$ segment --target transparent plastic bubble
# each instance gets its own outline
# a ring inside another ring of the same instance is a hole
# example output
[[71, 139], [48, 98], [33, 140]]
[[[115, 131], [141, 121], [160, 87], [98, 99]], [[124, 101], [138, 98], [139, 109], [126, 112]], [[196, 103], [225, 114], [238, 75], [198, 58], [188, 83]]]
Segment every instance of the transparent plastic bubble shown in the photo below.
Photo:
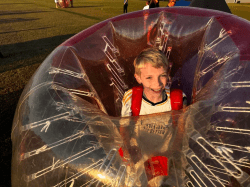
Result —
[[[52, 186], [56, 187], [73, 186], [182, 186], [247, 186], [250, 182], [250, 93], [250, 23], [233, 15], [217, 11], [188, 7], [160, 8], [135, 12], [109, 19], [81, 32], [68, 40], [55, 49], [40, 66], [24, 90], [17, 107], [12, 130], [13, 151], [12, 166], [12, 186]], [[125, 91], [137, 85], [134, 76], [133, 60], [144, 48], [157, 47], [166, 55], [171, 63], [171, 87], [181, 87], [187, 96], [188, 107], [182, 110], [135, 117], [120, 117], [122, 97]]]

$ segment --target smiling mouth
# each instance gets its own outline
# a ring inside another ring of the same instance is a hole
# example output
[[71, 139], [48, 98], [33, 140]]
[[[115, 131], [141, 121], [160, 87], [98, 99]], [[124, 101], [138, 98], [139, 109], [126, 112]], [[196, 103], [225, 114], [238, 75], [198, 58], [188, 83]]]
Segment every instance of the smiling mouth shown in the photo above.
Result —
[[162, 91], [162, 88], [158, 89], [150, 89], [154, 92], [157, 92], [158, 93]]

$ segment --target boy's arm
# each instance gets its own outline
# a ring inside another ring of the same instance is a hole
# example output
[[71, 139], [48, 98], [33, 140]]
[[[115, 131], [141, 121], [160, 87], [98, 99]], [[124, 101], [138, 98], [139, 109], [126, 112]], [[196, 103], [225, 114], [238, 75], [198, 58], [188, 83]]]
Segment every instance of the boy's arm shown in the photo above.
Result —
[[[122, 149], [123, 149], [124, 157], [128, 157], [128, 151], [127, 151], [130, 147], [130, 135], [128, 126], [129, 122], [130, 119], [126, 118], [122, 118], [120, 121], [120, 134], [122, 138], [123, 142], [124, 145]], [[127, 117], [132, 115], [131, 106], [132, 91], [126, 91], [123, 97], [122, 104], [121, 117]]]
[[130, 106], [126, 105], [123, 105], [122, 108], [121, 113], [121, 117], [127, 117], [132, 115], [132, 112]]
[[138, 145], [134, 145], [134, 141], [131, 145], [131, 140], [133, 141], [133, 139], [136, 141], [135, 138], [133, 138], [131, 139], [131, 136], [133, 136], [135, 128], [135, 121], [131, 121], [131, 119], [129, 118], [122, 118], [120, 122], [120, 134], [122, 138], [123, 142], [122, 150], [123, 152], [123, 158], [127, 160], [132, 160], [134, 164], [138, 162], [141, 158], [141, 151]]
[[126, 92], [125, 93], [123, 97], [122, 104], [121, 117], [133, 116], [132, 115], [131, 105], [132, 97], [132, 89], [131, 89]]
[[[131, 130], [134, 129], [134, 128], [130, 126], [131, 120], [131, 119], [125, 117], [132, 116], [131, 104], [132, 100], [132, 90], [133, 89], [129, 90], [125, 93], [123, 98], [122, 105], [121, 116], [125, 118], [123, 118], [120, 121], [120, 134], [122, 138], [123, 142], [122, 150], [125, 159], [129, 159], [131, 158], [135, 164], [140, 158], [140, 152], [136, 146], [131, 146], [130, 142], [131, 138]], [[132, 159], [131, 157], [132, 155]]]
[[124, 124], [127, 123], [129, 123], [129, 119], [127, 118], [123, 118], [125, 119], [121, 119], [120, 124], [121, 125], [120, 128], [120, 134], [122, 138], [123, 142], [122, 151], [123, 149], [124, 158], [128, 158], [129, 157], [128, 152], [128, 151], [130, 147], [130, 133], [129, 129], [128, 124]]

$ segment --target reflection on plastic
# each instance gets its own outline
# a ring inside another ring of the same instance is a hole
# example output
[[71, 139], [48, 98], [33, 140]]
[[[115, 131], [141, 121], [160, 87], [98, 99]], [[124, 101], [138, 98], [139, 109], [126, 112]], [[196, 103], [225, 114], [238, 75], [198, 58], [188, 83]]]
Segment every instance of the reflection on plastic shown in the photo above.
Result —
[[[56, 187], [97, 186], [195, 186], [247, 186], [250, 182], [250, 105], [250, 69], [249, 65], [250, 59], [250, 23], [231, 14], [188, 7], [184, 8], [160, 8], [126, 14], [100, 23], [74, 36], [55, 49], [41, 65], [24, 90], [17, 107], [12, 130], [13, 151], [12, 166], [12, 186], [52, 186]], [[181, 88], [187, 96], [189, 106], [181, 110], [144, 116], [120, 118], [122, 96], [126, 90], [137, 85], [134, 79], [133, 61], [140, 51], [149, 47], [158, 47], [170, 60], [170, 80], [168, 84], [173, 88]]]

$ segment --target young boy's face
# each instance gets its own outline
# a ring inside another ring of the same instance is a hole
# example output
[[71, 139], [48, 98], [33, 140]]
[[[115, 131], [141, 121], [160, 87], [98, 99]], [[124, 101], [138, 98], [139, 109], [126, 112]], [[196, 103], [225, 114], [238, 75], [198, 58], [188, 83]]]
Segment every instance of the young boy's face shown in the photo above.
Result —
[[168, 76], [167, 75], [166, 69], [163, 67], [157, 68], [153, 67], [150, 63], [146, 63], [144, 67], [140, 68], [141, 75], [139, 75], [135, 74], [135, 77], [138, 83], [143, 85], [144, 89], [144, 93], [145, 93], [147, 97], [161, 97], [166, 85]]

